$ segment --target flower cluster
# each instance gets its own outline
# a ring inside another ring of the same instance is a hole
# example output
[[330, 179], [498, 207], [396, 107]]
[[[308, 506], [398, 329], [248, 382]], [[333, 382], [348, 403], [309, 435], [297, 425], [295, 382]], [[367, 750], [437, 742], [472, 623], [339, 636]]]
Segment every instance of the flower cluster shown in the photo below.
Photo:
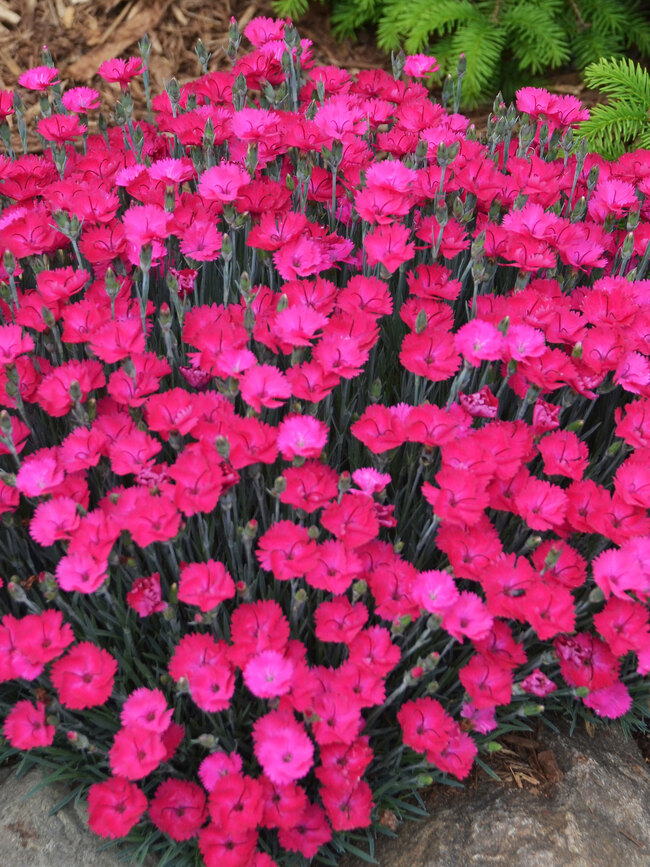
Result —
[[189, 864], [268, 867], [345, 851], [347, 834], [369, 828], [417, 787], [445, 775], [466, 779], [479, 752], [499, 747], [494, 738], [547, 708], [638, 723], [650, 665], [650, 427], [649, 154], [640, 150], [612, 164], [585, 152], [572, 133], [583, 112], [572, 99], [527, 89], [518, 95], [518, 112], [499, 107], [481, 144], [466, 118], [434, 105], [420, 82], [436, 64], [420, 55], [407, 59], [405, 80], [377, 69], [357, 74], [314, 64], [311, 47], [287, 22], [255, 17], [244, 29], [253, 49], [238, 57], [239, 30], [231, 25], [228, 72], [214, 70], [180, 88], [175, 81], [149, 104], [156, 123], [135, 120], [129, 82], [148, 71], [139, 58], [106, 61], [98, 75], [121, 86], [113, 127], [90, 133], [100, 95], [89, 87], [62, 91], [50, 61], [21, 75], [19, 86], [40, 92], [43, 156], [16, 153], [7, 116], [2, 120], [0, 334], [0, 689], [5, 755], [34, 750], [88, 785], [89, 826], [102, 837], [161, 841]]

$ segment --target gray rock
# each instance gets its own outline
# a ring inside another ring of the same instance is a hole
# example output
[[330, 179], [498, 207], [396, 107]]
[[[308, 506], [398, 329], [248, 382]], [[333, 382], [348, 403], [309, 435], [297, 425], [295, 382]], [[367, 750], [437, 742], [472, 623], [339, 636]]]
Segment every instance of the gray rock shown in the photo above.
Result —
[[44, 787], [28, 798], [28, 793], [40, 783], [42, 778], [38, 771], [31, 771], [20, 779], [9, 769], [0, 769], [0, 866], [5, 867], [89, 867], [114, 867], [125, 862], [118, 862], [116, 850], [101, 852], [96, 851], [104, 841], [88, 829], [85, 800], [77, 806], [71, 802], [53, 816], [48, 815], [51, 809], [66, 796], [69, 790], [59, 783]]
[[[546, 783], [526, 790], [511, 787], [488, 780], [479, 782], [475, 789], [462, 791], [441, 786], [435, 787], [427, 803], [431, 816], [424, 823], [407, 823], [398, 830], [396, 839], [381, 838], [376, 847], [375, 859], [383, 867], [460, 867], [492, 865], [537, 867], [650, 867], [650, 771], [635, 741], [625, 739], [618, 729], [597, 729], [592, 739], [583, 728], [571, 737], [543, 734], [540, 761], [546, 761], [550, 769]], [[341, 863], [341, 867], [362, 867], [364, 862], [349, 857]]]

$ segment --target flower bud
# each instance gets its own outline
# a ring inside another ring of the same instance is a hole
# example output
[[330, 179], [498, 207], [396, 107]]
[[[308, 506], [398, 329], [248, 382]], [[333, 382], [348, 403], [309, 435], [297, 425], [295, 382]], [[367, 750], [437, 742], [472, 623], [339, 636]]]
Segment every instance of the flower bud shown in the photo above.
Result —
[[623, 444], [623, 440], [617, 438], [607, 450], [606, 453], [609, 456], [613, 456], [617, 454], [620, 450]]
[[523, 710], [523, 714], [526, 716], [534, 716], [540, 714], [545, 710], [544, 705], [538, 704], [534, 704], [530, 703], [524, 705]]
[[178, 81], [174, 76], [167, 83], [165, 90], [169, 99], [173, 109], [174, 109], [179, 105], [180, 99], [180, 85]]
[[229, 441], [226, 437], [222, 436], [218, 436], [215, 440], [215, 445], [217, 452], [222, 459], [227, 460], [229, 456], [230, 452], [230, 445]]
[[12, 424], [11, 417], [7, 411], [3, 409], [0, 413], [0, 429], [6, 438], [12, 439], [13, 433], [13, 429]]
[[18, 582], [19, 581], [18, 576], [14, 575], [7, 583], [7, 590], [12, 600], [18, 603], [24, 603], [28, 601], [27, 595]]
[[163, 302], [160, 307], [159, 322], [163, 331], [168, 331], [171, 325], [172, 317], [171, 311], [169, 305], [165, 302]]
[[282, 476], [278, 476], [275, 480], [273, 488], [271, 490], [271, 494], [277, 499], [282, 492], [283, 494], [286, 489], [287, 483], [285, 478]]
[[41, 313], [43, 320], [49, 329], [54, 327], [56, 321], [51, 311], [47, 307], [43, 305], [41, 309]]
[[420, 334], [424, 332], [427, 326], [428, 322], [426, 311], [423, 309], [419, 311], [419, 312], [416, 318], [415, 327], [415, 333]]
[[69, 743], [77, 749], [82, 750], [87, 750], [90, 746], [90, 740], [84, 735], [75, 731], [68, 731], [66, 734]]
[[366, 594], [368, 590], [368, 586], [365, 580], [361, 579], [353, 583], [352, 588], [352, 599], [353, 603], [357, 601], [361, 598]]
[[441, 200], [436, 207], [435, 212], [435, 216], [436, 220], [443, 229], [447, 224], [449, 220], [449, 213], [447, 205], [445, 201]]
[[188, 677], [182, 675], [176, 682], [176, 692], [179, 694], [189, 694], [190, 690]]
[[402, 50], [396, 55], [391, 51], [391, 61], [393, 77], [397, 80], [401, 79], [403, 73], [406, 60], [405, 51]]
[[587, 187], [590, 192], [594, 189], [598, 181], [600, 172], [600, 168], [598, 165], [594, 165], [590, 170], [587, 179]]
[[207, 74], [209, 61], [211, 57], [211, 52], [208, 51], [201, 39], [199, 39], [195, 47], [195, 52], [204, 75]]
[[69, 390], [69, 394], [72, 399], [75, 403], [79, 402], [82, 398], [82, 394], [80, 386], [78, 380], [73, 380], [70, 384]]

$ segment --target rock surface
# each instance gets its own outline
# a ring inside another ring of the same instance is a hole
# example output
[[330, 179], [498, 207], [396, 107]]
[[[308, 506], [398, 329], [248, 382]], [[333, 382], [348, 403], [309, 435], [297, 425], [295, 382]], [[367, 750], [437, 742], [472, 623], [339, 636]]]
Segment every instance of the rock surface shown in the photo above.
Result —
[[[650, 867], [650, 770], [634, 741], [624, 739], [618, 730], [598, 730], [592, 739], [583, 729], [569, 738], [565, 735], [544, 734], [537, 757], [544, 766], [546, 783], [524, 790], [486, 780], [464, 791], [438, 786], [426, 798], [431, 815], [426, 822], [401, 826], [395, 839], [382, 838], [375, 849], [376, 862], [384, 867], [486, 867], [490, 865], [540, 867]], [[0, 866], [10, 867], [119, 867], [117, 851], [97, 852], [102, 841], [87, 829], [85, 804], [70, 803], [54, 816], [47, 814], [69, 791], [61, 784], [45, 787], [30, 797], [25, 797], [42, 779], [36, 770], [19, 779], [8, 768], [0, 771]], [[346, 858], [339, 867], [364, 867], [367, 862]]]
[[38, 771], [32, 771], [18, 779], [10, 769], [1, 769], [0, 777], [0, 865], [6, 867], [112, 867], [125, 862], [118, 862], [116, 850], [101, 852], [97, 851], [104, 841], [92, 833], [87, 826], [85, 802], [76, 807], [72, 802], [53, 816], [48, 815], [51, 809], [66, 796], [69, 790], [59, 783], [43, 788], [28, 798], [28, 793], [38, 785], [42, 778]]
[[[650, 867], [650, 770], [634, 740], [626, 740], [618, 730], [598, 730], [592, 739], [583, 728], [572, 736], [543, 735], [546, 758], [556, 770], [545, 784], [528, 790], [509, 787], [488, 780], [481, 782], [473, 792], [437, 786], [427, 804], [431, 817], [421, 824], [409, 822], [400, 828], [395, 839], [382, 838], [376, 845], [375, 860], [383, 867], [483, 867], [489, 865], [546, 867]], [[341, 867], [363, 867], [364, 862], [350, 857], [341, 863]]]

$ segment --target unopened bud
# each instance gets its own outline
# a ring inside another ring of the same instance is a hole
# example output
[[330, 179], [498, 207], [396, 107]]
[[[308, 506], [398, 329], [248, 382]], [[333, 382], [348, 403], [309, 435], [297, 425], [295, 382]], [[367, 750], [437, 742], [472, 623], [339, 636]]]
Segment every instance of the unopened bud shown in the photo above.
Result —
[[427, 326], [428, 322], [428, 318], [425, 310], [423, 309], [419, 311], [419, 312], [416, 318], [415, 326], [415, 330], [416, 334], [422, 334], [425, 330]]
[[50, 310], [46, 306], [42, 306], [41, 313], [43, 320], [49, 329], [54, 327], [56, 321], [54, 316]]
[[70, 384], [69, 389], [69, 394], [73, 401], [76, 403], [82, 400], [82, 393], [79, 382], [77, 380], [73, 380]]
[[224, 262], [228, 263], [232, 260], [233, 248], [231, 239], [229, 233], [224, 233], [222, 239], [221, 254]]
[[352, 601], [353, 603], [357, 601], [361, 598], [365, 596], [368, 590], [368, 586], [366, 580], [361, 579], [353, 583], [352, 588]]
[[13, 428], [12, 421], [11, 417], [7, 411], [3, 409], [0, 413], [0, 429], [6, 438], [12, 438], [13, 434]]
[[286, 490], [287, 484], [286, 479], [282, 476], [278, 476], [275, 480], [273, 487], [271, 490], [272, 495], [277, 498], [281, 494]]
[[171, 324], [172, 316], [170, 308], [167, 302], [163, 302], [160, 307], [159, 322], [164, 331], [168, 330]]
[[594, 165], [590, 170], [587, 179], [587, 186], [589, 191], [593, 190], [597, 184], [599, 177], [600, 172], [600, 168], [598, 165]]
[[175, 77], [172, 77], [166, 85], [165, 90], [169, 98], [172, 107], [177, 107], [180, 101], [180, 85], [178, 81]]
[[231, 447], [229, 441], [226, 437], [222, 436], [218, 436], [215, 440], [215, 445], [217, 452], [222, 459], [227, 460], [229, 456]]

